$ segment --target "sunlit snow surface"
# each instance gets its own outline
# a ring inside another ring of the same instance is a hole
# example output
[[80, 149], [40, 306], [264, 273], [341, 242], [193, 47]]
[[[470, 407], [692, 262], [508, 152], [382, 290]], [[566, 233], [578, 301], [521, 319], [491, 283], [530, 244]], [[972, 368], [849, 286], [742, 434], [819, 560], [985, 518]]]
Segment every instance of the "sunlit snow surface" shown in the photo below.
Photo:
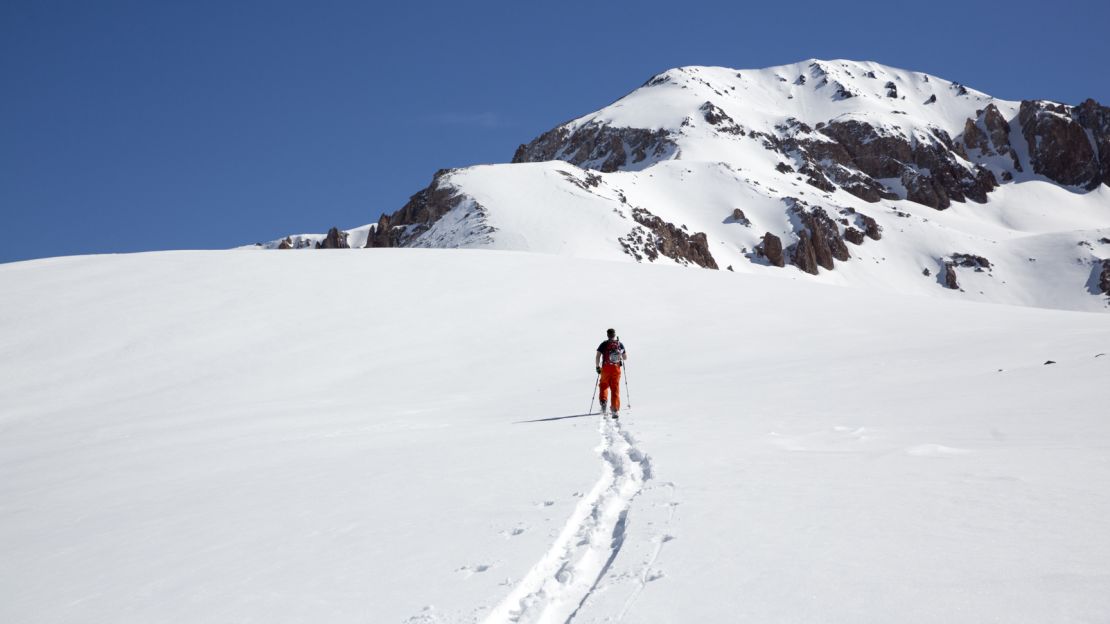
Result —
[[[178, 252], [39, 260], [0, 267], [0, 622], [566, 622], [842, 622], [1079, 622], [1110, 618], [1110, 430], [1104, 393], [1110, 368], [1107, 316], [896, 295], [753, 275], [517, 253], [438, 250], [351, 250], [324, 252]], [[611, 325], [630, 349], [626, 411], [617, 425], [586, 415], [594, 384], [593, 350]]]

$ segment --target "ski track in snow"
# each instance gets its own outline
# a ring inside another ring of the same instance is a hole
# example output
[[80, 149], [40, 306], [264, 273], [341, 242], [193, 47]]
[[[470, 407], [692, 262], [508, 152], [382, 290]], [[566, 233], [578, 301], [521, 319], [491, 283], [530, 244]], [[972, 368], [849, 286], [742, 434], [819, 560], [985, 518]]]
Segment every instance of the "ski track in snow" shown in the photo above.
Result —
[[[619, 422], [605, 418], [600, 425], [601, 437], [602, 475], [587, 496], [580, 501], [557, 538], [535, 566], [531, 568], [511, 593], [494, 608], [485, 620], [485, 624], [549, 624], [570, 622], [601, 582], [623, 548], [631, 503], [652, 476], [651, 459], [637, 447], [633, 437], [621, 429]], [[658, 541], [655, 557], [668, 537], [663, 535]], [[634, 598], [634, 593], [622, 611], [626, 611]], [[650, 571], [645, 567], [643, 585]]]

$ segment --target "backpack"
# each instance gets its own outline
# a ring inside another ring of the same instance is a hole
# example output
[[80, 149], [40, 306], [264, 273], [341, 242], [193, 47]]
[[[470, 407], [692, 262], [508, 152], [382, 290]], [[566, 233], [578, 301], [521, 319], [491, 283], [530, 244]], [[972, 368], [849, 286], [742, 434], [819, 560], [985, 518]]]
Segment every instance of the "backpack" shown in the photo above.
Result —
[[617, 340], [610, 340], [603, 343], [602, 349], [602, 355], [603, 363], [608, 364], [614, 364], [618, 366], [622, 364], [623, 345]]

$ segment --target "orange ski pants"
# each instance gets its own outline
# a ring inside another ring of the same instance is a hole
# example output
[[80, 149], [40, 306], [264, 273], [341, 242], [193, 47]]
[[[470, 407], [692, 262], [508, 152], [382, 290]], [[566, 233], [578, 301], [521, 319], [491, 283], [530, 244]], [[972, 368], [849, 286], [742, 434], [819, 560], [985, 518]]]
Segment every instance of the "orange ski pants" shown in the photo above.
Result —
[[603, 366], [600, 374], [599, 387], [599, 400], [604, 402], [608, 400], [609, 391], [612, 390], [612, 400], [609, 407], [613, 411], [618, 411], [621, 405], [620, 400], [620, 390], [621, 366], [607, 364]]

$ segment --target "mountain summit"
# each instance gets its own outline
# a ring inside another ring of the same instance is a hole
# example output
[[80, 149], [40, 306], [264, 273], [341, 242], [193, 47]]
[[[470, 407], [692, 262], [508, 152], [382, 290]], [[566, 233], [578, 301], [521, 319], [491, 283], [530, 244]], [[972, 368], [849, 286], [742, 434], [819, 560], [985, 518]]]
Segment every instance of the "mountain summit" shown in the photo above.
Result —
[[261, 246], [270, 248], [415, 247], [508, 249], [594, 258], [673, 263], [734, 271], [805, 275], [824, 282], [1043, 307], [1106, 310], [1110, 281], [1110, 109], [1090, 99], [1076, 106], [1038, 100], [1006, 101], [938, 77], [869, 62], [810, 60], [758, 70], [691, 66], [664, 71], [609, 106], [553, 128], [518, 148], [510, 163], [442, 170], [403, 207], [370, 225], [321, 235], [290, 236]]

